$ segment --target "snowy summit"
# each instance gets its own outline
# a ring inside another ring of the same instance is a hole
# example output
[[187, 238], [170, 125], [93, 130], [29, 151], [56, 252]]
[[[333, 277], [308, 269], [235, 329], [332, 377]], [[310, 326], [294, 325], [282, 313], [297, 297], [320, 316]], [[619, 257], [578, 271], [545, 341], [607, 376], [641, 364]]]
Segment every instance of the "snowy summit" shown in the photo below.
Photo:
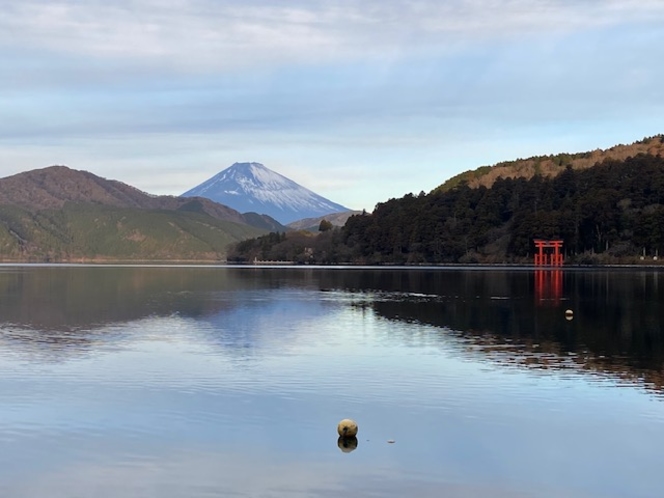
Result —
[[305, 218], [318, 217], [328, 214], [350, 210], [319, 195], [259, 163], [250, 163], [236, 163], [201, 184], [182, 194], [182, 197], [201, 196], [228, 206], [242, 213], [255, 212], [268, 215], [281, 223], [285, 224]]

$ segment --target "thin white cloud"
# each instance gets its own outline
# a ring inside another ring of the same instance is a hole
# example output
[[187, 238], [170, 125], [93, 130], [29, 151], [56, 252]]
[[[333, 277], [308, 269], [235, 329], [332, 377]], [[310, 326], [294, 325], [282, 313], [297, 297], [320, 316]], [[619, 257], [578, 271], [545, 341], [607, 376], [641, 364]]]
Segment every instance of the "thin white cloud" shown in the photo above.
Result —
[[21, 2], [2, 1], [3, 15], [0, 19], [0, 47], [46, 51], [52, 53], [141, 61], [164, 66], [213, 70], [277, 63], [318, 63], [340, 58], [371, 56], [394, 57], [405, 51], [454, 50], [455, 45], [491, 38], [588, 29], [595, 26], [644, 21], [656, 23], [664, 21], [664, 2], [656, 0], [592, 0], [572, 2], [568, 0], [460, 0], [445, 2], [431, 0], [409, 1], [364, 0], [291, 2], [279, 4], [257, 0], [242, 2], [199, 0], [140, 1], [124, 0], [113, 2], [62, 0], [58, 1], [25, 0]]

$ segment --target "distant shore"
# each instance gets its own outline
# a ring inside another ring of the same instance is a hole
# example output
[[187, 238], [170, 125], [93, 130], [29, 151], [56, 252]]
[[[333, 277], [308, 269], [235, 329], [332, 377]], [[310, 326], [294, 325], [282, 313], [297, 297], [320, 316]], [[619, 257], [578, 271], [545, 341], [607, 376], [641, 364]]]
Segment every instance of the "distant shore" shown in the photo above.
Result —
[[218, 267], [241, 268], [282, 269], [337, 269], [400, 270], [504, 270], [533, 271], [595, 270], [599, 269], [616, 270], [664, 270], [664, 263], [622, 264], [624, 263], [590, 265], [586, 264], [567, 264], [560, 266], [537, 266], [533, 264], [519, 263], [452, 263], [407, 265], [399, 264], [388, 264], [372, 265], [351, 263], [325, 264], [301, 264], [288, 261], [260, 261], [249, 263], [242, 263], [214, 260], [114, 260], [105, 258], [91, 259], [76, 258], [69, 260], [58, 261], [12, 260], [0, 260], [0, 266], [8, 267], [17, 266], [69, 267], [74, 266], [88, 267], [92, 266], [153, 267]]

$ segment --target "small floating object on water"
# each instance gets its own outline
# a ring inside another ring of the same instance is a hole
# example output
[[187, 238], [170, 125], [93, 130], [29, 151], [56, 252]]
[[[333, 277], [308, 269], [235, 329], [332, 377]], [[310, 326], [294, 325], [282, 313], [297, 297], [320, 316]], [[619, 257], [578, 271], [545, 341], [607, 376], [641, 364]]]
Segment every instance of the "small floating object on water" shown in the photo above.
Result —
[[571, 309], [567, 309], [565, 312], [565, 318], [569, 321], [573, 319], [573, 315], [574, 315], [573, 311]]
[[358, 432], [358, 428], [357, 424], [354, 420], [348, 419], [344, 419], [339, 422], [337, 429], [339, 436], [343, 438], [348, 438], [355, 437]]
[[340, 436], [338, 439], [338, 446], [340, 450], [344, 453], [349, 453], [357, 449], [358, 443], [358, 439], [355, 437], [344, 437]]
[[392, 444], [396, 443], [394, 442], [396, 441], [391, 439], [386, 441], [388, 442], [386, 443]]

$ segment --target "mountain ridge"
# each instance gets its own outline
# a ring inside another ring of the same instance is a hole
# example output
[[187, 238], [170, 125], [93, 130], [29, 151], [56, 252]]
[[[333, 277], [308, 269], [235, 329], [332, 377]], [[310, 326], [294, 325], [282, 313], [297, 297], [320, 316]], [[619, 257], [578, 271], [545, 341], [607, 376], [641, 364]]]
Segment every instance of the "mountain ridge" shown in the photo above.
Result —
[[61, 165], [54, 166], [22, 172], [8, 177], [0, 178], [0, 205], [14, 205], [31, 212], [47, 209], [61, 209], [66, 202], [84, 203], [88, 202], [120, 208], [155, 209], [193, 211], [201, 212], [218, 219], [270, 230], [288, 230], [284, 226], [262, 215], [255, 214], [247, 216], [229, 207], [203, 197], [192, 197], [184, 199], [177, 196], [155, 195], [144, 192], [135, 187], [119, 181], [101, 177], [87, 171], [74, 169]]
[[443, 192], [454, 188], [464, 183], [472, 188], [485, 187], [490, 188], [497, 179], [518, 178], [529, 179], [537, 175], [553, 178], [564, 171], [568, 165], [575, 169], [587, 169], [607, 159], [614, 160], [624, 160], [642, 153], [655, 156], [659, 154], [664, 155], [664, 134], [657, 134], [627, 145], [619, 144], [606, 149], [597, 149], [590, 151], [571, 153], [563, 153], [528, 157], [530, 158], [503, 161], [491, 166], [481, 166], [472, 170], [465, 171], [450, 178], [432, 191], [435, 192]]

